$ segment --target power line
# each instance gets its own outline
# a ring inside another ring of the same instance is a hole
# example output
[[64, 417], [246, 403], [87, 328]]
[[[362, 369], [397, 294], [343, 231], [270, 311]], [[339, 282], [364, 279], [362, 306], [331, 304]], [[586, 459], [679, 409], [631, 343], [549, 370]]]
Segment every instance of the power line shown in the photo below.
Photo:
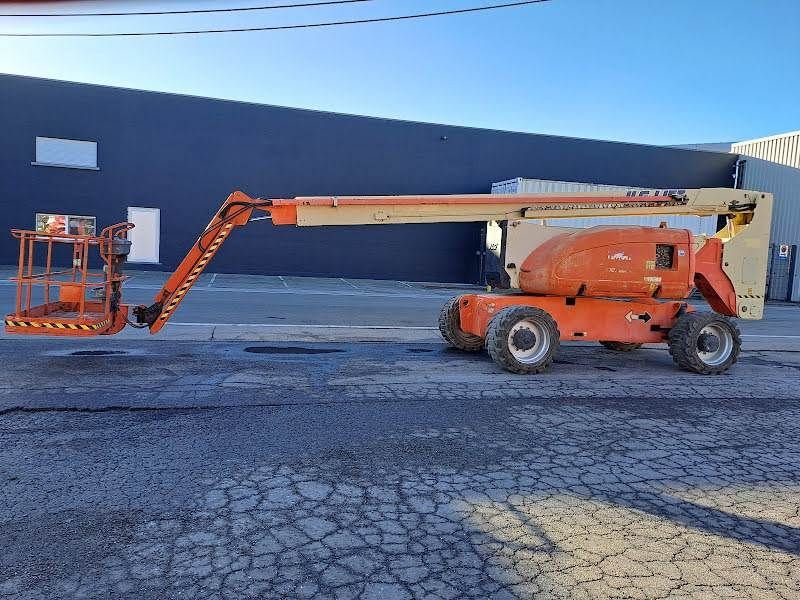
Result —
[[324, 1], [290, 4], [247, 7], [243, 7], [165, 11], [121, 12], [68, 13], [0, 13], [0, 17], [97, 17], [120, 16], [143, 16], [166, 15], [220, 13], [285, 9], [347, 4], [369, 2], [374, 0], [322, 0]]
[[0, 37], [119, 37], [164, 36], [202, 34], [252, 32], [274, 31], [319, 28], [350, 25], [400, 21], [440, 16], [455, 15], [544, 3], [552, 0], [523, 0], [512, 2], [460, 9], [384, 17], [337, 21], [285, 25], [277, 26], [214, 29], [171, 31], [135, 32], [81, 33], [0, 33]]

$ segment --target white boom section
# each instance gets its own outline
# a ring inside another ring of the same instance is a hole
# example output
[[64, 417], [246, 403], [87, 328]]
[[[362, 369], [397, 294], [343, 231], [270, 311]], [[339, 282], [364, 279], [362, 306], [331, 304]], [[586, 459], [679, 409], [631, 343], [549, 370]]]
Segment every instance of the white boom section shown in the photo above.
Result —
[[683, 194], [672, 196], [655, 195], [658, 191], [649, 196], [640, 191], [630, 192], [636, 196], [613, 196], [606, 193], [506, 195], [408, 196], [360, 196], [300, 197], [288, 200], [271, 200], [276, 208], [292, 206], [296, 211], [296, 226], [360, 225], [373, 224], [495, 221], [517, 219], [549, 219], [573, 217], [659, 215], [691, 215], [704, 216], [753, 211], [765, 195], [758, 192], [720, 188], [687, 189]]

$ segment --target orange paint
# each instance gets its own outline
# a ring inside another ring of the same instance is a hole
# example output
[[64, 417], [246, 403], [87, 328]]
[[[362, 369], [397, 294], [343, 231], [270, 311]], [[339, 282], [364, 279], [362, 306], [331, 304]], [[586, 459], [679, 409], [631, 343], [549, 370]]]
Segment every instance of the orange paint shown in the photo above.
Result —
[[154, 301], [161, 305], [161, 312], [157, 319], [150, 325], [150, 332], [154, 334], [162, 329], [206, 267], [235, 227], [247, 225], [254, 209], [252, 204], [258, 201], [237, 190], [229, 196], [200, 235], [196, 244], [192, 247], [164, 285]]
[[661, 303], [651, 300], [629, 301], [593, 298], [549, 296], [476, 294], [461, 296], [459, 305], [460, 325], [463, 331], [485, 338], [489, 322], [499, 311], [512, 306], [528, 306], [540, 308], [548, 312], [558, 324], [562, 341], [591, 341], [608, 340], [639, 343], [658, 343], [666, 340], [667, 332], [673, 325], [681, 309], [688, 311], [694, 310], [683, 302], [678, 301]]
[[274, 203], [279, 201], [273, 201], [273, 206], [267, 209], [270, 214], [274, 225], [297, 225], [297, 209], [296, 205], [276, 205]]
[[[521, 265], [519, 280], [521, 290], [532, 294], [597, 297], [622, 297], [626, 298], [649, 297], [676, 299], [686, 298], [693, 288], [693, 256], [692, 235], [688, 230], [630, 226], [620, 227], [596, 227], [558, 235], [548, 240], [534, 250]], [[668, 264], [659, 263], [657, 256], [659, 245], [662, 255], [672, 256]]]
[[696, 255], [696, 272], [694, 278], [695, 285], [714, 311], [720, 314], [737, 317], [737, 298], [732, 283], [721, 267], [723, 259], [722, 254], [723, 248], [722, 241], [717, 238], [710, 238]]

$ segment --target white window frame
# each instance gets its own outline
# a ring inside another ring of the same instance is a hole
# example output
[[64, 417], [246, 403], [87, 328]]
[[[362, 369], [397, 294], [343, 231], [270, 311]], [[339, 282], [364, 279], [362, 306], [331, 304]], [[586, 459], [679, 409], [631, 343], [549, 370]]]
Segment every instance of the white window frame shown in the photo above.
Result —
[[[42, 136], [36, 136], [35, 141], [35, 160], [30, 164], [34, 166], [41, 166], [65, 168], [84, 170], [90, 170], [99, 171], [97, 149], [97, 142], [92, 140], [78, 140], [63, 138], [57, 138]], [[94, 165], [75, 163], [60, 163], [44, 161], [40, 161], [39, 144], [49, 142], [59, 142], [67, 144], [94, 144]]]
[[[160, 208], [147, 207], [129, 206], [127, 210], [127, 215], [128, 221], [131, 221], [131, 211], [134, 210], [136, 211], [151, 212], [155, 214], [155, 223], [157, 230], [157, 234], [155, 240], [155, 260], [140, 260], [128, 258], [128, 262], [134, 264], [160, 264]], [[135, 236], [136, 227], [128, 232], [128, 237]]]

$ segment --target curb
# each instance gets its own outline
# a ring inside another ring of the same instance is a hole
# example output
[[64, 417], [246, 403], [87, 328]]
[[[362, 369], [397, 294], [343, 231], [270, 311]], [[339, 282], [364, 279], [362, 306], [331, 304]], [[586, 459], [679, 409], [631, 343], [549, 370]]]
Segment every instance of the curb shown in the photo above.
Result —
[[[177, 341], [222, 342], [248, 341], [342, 343], [374, 342], [385, 343], [444, 343], [437, 327], [324, 325], [251, 324], [170, 323], [159, 333], [151, 336], [148, 332], [129, 328], [113, 336], [98, 336], [87, 338], [99, 343], [112, 339], [134, 341]], [[771, 336], [742, 334], [743, 352], [800, 352], [800, 336]], [[4, 340], [45, 338], [63, 340], [63, 337], [49, 336], [19, 336], [7, 334], [0, 329], [0, 339]], [[665, 349], [667, 344], [646, 344], [644, 348]], [[572, 345], [595, 346], [595, 343], [574, 341], [567, 344]]]
[[326, 325], [282, 325], [260, 324], [211, 324], [175, 323], [167, 325], [159, 334], [151, 336], [145, 331], [127, 329], [114, 336], [115, 339], [137, 340], [208, 341], [255, 341], [302, 342], [443, 342], [437, 327], [346, 326]]

